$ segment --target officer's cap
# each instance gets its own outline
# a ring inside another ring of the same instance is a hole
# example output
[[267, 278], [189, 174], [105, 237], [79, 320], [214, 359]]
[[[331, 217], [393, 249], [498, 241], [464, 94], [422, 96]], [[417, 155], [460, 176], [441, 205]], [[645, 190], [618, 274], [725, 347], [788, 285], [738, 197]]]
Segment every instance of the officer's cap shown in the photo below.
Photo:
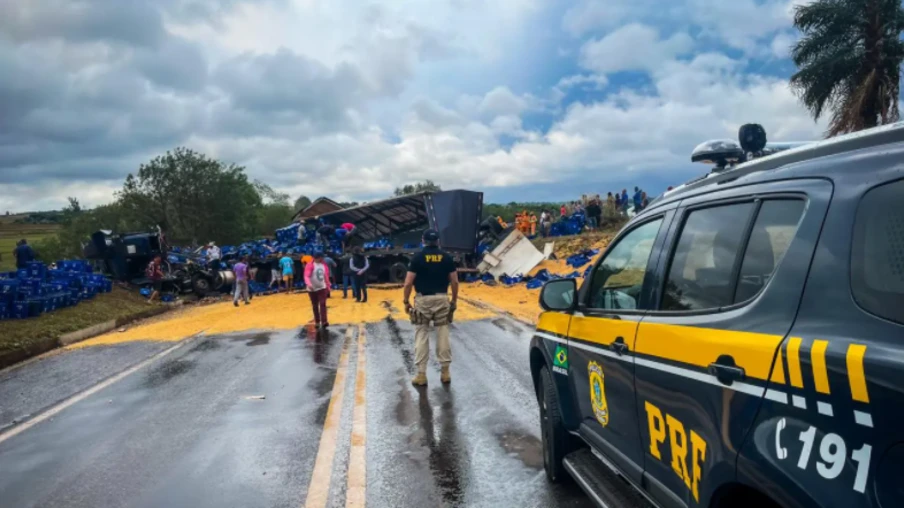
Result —
[[437, 231], [432, 229], [427, 229], [424, 233], [422, 238], [425, 243], [437, 243], [439, 240], [439, 235]]

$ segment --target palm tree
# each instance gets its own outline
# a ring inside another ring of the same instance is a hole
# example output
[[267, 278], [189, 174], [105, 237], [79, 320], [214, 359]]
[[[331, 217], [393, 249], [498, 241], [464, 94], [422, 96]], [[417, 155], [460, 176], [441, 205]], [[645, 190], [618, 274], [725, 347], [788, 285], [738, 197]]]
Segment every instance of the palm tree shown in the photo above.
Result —
[[792, 57], [799, 70], [791, 78], [791, 85], [816, 120], [826, 109], [831, 110], [831, 120], [827, 136], [855, 131], [899, 120], [900, 65], [904, 57], [904, 44], [900, 38], [904, 27], [904, 10], [900, 0], [818, 0], [807, 5], [798, 6], [795, 11], [794, 24], [804, 35], [792, 48]]

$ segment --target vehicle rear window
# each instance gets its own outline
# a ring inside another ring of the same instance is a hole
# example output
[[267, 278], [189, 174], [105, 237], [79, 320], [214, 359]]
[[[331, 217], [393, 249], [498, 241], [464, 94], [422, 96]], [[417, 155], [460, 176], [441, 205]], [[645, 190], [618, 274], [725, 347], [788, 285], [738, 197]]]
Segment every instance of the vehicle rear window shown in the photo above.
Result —
[[735, 303], [747, 301], [757, 295], [768, 282], [788, 248], [795, 235], [805, 207], [805, 201], [797, 199], [769, 200], [763, 202], [751, 231], [741, 268], [734, 300]]
[[852, 259], [851, 282], [854, 299], [862, 308], [878, 316], [900, 323], [904, 323], [904, 179], [872, 189], [863, 196], [857, 211], [852, 246]]
[[[757, 208], [754, 202], [732, 204], [693, 211], [689, 214], [681, 233], [670, 266], [661, 309], [669, 311], [688, 311], [716, 309], [747, 301], [756, 296], [767, 284], [792, 241], [805, 208], [805, 201], [798, 199], [775, 199], [762, 202], [748, 237], [746, 236], [750, 215]], [[743, 248], [743, 258], [739, 258]]]
[[732, 304], [733, 272], [750, 215], [754, 209], [754, 203], [748, 202], [707, 208], [693, 211], [689, 214], [682, 229], [669, 269], [661, 310], [674, 311], [685, 311], [717, 308]]

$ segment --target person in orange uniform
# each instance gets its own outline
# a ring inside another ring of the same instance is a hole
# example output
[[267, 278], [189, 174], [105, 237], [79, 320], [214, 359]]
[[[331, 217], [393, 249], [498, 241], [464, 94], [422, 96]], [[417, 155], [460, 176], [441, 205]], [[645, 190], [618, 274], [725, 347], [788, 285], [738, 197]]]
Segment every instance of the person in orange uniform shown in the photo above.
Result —
[[530, 216], [530, 234], [531, 236], [535, 236], [537, 231], [537, 227], [538, 219], [535, 213], [531, 213]]

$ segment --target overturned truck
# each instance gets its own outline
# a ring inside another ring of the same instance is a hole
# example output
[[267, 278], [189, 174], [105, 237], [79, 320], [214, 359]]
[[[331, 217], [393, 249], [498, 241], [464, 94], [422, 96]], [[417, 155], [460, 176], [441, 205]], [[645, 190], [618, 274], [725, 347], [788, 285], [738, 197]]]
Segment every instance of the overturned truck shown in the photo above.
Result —
[[465, 190], [420, 193], [378, 201], [321, 215], [317, 218], [337, 226], [344, 223], [353, 223], [356, 228], [355, 237], [350, 241], [352, 245], [363, 246], [370, 261], [370, 277], [372, 281], [397, 283], [404, 280], [410, 259], [421, 247], [421, 236], [426, 229], [434, 229], [439, 232], [441, 247], [453, 256], [461, 272], [472, 272], [479, 261], [477, 252], [483, 208], [483, 193]]

